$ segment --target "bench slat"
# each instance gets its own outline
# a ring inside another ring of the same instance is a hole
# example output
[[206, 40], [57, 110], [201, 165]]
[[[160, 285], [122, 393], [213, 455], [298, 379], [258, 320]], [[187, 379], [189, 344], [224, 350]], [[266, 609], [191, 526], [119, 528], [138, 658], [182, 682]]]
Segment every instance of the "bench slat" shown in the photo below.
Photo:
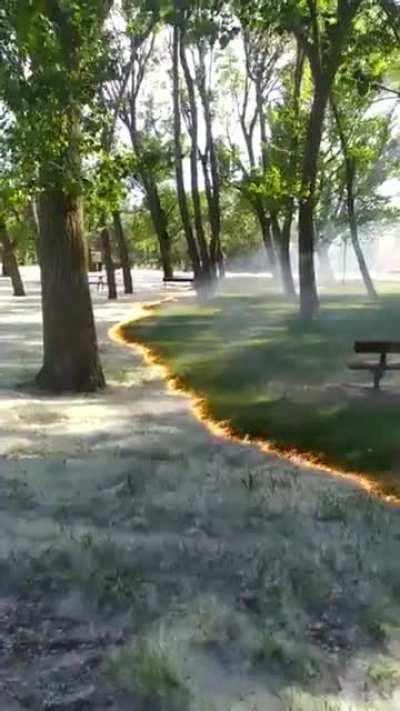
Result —
[[354, 351], [357, 353], [376, 353], [380, 354], [389, 353], [400, 353], [400, 341], [356, 341], [354, 345]]
[[395, 371], [396, 370], [400, 370], [400, 363], [388, 363], [383, 367], [377, 362], [373, 363], [362, 362], [358, 363], [349, 363], [348, 365], [349, 369], [356, 370], [382, 370], [386, 371], [391, 370]]
[[178, 282], [176, 283], [184, 282], [191, 283], [195, 280], [192, 278], [177, 277], [175, 278], [164, 278], [163, 281], [165, 283], [171, 283]]

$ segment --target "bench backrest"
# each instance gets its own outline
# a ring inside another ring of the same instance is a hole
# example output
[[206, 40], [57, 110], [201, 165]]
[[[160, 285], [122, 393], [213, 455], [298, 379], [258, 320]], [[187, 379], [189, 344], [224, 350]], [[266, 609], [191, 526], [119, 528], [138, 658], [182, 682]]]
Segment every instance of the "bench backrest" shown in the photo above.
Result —
[[400, 341], [356, 341], [354, 345], [354, 351], [357, 353], [376, 353], [380, 354], [391, 353], [400, 353]]

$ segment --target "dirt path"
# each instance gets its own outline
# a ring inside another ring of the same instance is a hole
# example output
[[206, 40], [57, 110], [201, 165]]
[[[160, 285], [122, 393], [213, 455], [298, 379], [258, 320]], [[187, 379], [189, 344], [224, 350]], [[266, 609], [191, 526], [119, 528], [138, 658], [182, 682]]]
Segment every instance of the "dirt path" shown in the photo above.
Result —
[[[85, 397], [31, 397], [13, 385], [30, 377], [40, 363], [40, 316], [37, 274], [29, 273], [27, 300], [13, 300], [4, 281], [0, 285], [0, 709], [68, 710], [137, 709], [156, 711], [328, 711], [347, 708], [399, 710], [400, 637], [398, 624], [400, 599], [399, 512], [365, 497], [346, 484], [265, 456], [249, 447], [215, 439], [192, 417], [187, 400], [168, 391], [155, 373], [130, 349], [109, 341], [109, 328], [130, 315], [132, 299], [107, 304], [105, 295], [94, 294], [101, 353], [109, 385], [103, 394]], [[136, 274], [137, 294], [134, 299], [154, 300], [161, 291], [157, 274]]]

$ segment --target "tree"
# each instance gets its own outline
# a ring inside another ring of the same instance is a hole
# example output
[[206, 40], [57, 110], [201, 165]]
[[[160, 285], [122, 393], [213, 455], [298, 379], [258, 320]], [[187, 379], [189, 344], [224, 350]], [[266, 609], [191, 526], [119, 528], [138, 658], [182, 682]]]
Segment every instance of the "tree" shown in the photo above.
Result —
[[313, 80], [313, 94], [307, 122], [301, 176], [301, 194], [299, 208], [299, 263], [300, 311], [303, 318], [310, 319], [315, 315], [318, 309], [318, 298], [314, 266], [314, 220], [319, 156], [327, 105], [336, 75], [341, 63], [344, 51], [350, 39], [354, 19], [360, 9], [363, 0], [337, 0], [337, 2], [325, 1], [321, 9], [317, 0], [308, 0], [308, 3], [286, 3], [285, 12], [286, 27], [293, 32], [308, 58]]
[[180, 83], [179, 66], [181, 35], [181, 31], [178, 22], [178, 16], [174, 17], [172, 33], [172, 86], [173, 108], [174, 143], [174, 151], [175, 173], [178, 203], [189, 255], [195, 279], [196, 289], [203, 290], [204, 282], [208, 282], [209, 273], [207, 264], [203, 266], [200, 255], [199, 247], [194, 233], [185, 189], [183, 169], [182, 152], [181, 96], [180, 95]]
[[0, 218], [0, 242], [3, 252], [2, 251], [3, 262], [6, 266], [7, 275], [11, 278], [14, 296], [25, 296], [25, 292], [16, 257], [13, 243], [7, 228], [6, 222]]
[[82, 157], [89, 149], [90, 106], [98, 84], [104, 72], [104, 58], [101, 29], [110, 5], [104, 0], [95, 0], [89, 4], [82, 0], [33, 3], [27, 1], [6, 0], [2, 16], [8, 30], [0, 38], [3, 69], [0, 85], [4, 99], [15, 117], [12, 133], [13, 160], [18, 161], [27, 175], [39, 187], [38, 210], [40, 228], [39, 252], [42, 280], [43, 334], [44, 356], [43, 365], [35, 380], [39, 387], [53, 391], [91, 391], [104, 386], [105, 382], [98, 354], [95, 326], [87, 276], [82, 220]]
[[330, 104], [334, 127], [339, 143], [342, 156], [343, 174], [343, 183], [349, 228], [351, 241], [368, 295], [374, 300], [377, 296], [359, 240], [357, 207], [360, 178], [368, 174], [377, 163], [389, 139], [391, 115], [379, 117], [367, 116], [380, 91], [381, 83], [393, 57], [393, 39], [387, 34], [386, 23], [382, 24], [376, 19], [373, 32], [366, 21], [361, 25], [357, 36], [346, 54], [346, 58], [338, 72], [330, 97]]
[[148, 115], [153, 113], [153, 105], [148, 106], [148, 113], [144, 121], [140, 122], [140, 111], [144, 106], [142, 91], [145, 80], [155, 52], [156, 36], [156, 23], [159, 18], [159, 13], [156, 7], [149, 11], [129, 1], [123, 4], [124, 19], [126, 24], [125, 37], [129, 48], [119, 46], [119, 76], [109, 85], [107, 93], [109, 105], [116, 108], [120, 119], [127, 128], [133, 152], [136, 158], [134, 177], [136, 183], [145, 194], [155, 233], [158, 239], [164, 278], [173, 278], [173, 267], [171, 259], [171, 240], [165, 211], [160, 198], [159, 183], [165, 176], [165, 169], [169, 162], [168, 158], [169, 148], [165, 148], [160, 137], [149, 129], [155, 122], [155, 117]]
[[[244, 54], [244, 77], [237, 67], [237, 58], [228, 57], [228, 62], [221, 74], [223, 85], [228, 85], [233, 96], [235, 107], [247, 154], [247, 161], [238, 146], [231, 143], [231, 148], [234, 167], [240, 170], [242, 177], [238, 187], [244, 192], [257, 217], [271, 272], [276, 275], [276, 255], [272, 238], [271, 221], [268, 208], [258, 187], [262, 181], [263, 167], [266, 167], [266, 144], [265, 109], [269, 101], [271, 92], [276, 83], [276, 65], [280, 55], [281, 44], [273, 36], [269, 29], [265, 32], [263, 28], [254, 31], [245, 25], [242, 29], [242, 38]], [[257, 126], [263, 135], [264, 144], [257, 134]]]

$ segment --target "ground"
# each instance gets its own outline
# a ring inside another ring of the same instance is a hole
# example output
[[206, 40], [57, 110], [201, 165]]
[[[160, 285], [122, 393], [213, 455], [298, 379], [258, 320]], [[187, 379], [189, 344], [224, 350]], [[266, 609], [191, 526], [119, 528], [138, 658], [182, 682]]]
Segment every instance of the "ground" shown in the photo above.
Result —
[[[266, 440], [280, 450], [295, 450], [312, 456], [322, 463], [349, 471], [366, 473], [384, 494], [400, 496], [399, 451], [400, 425], [400, 371], [392, 371], [384, 377], [379, 395], [372, 391], [372, 375], [367, 371], [349, 371], [348, 364], [354, 357], [352, 351], [354, 340], [392, 340], [400, 330], [400, 292], [398, 284], [380, 284], [379, 302], [368, 301], [360, 286], [324, 290], [319, 318], [307, 327], [300, 321], [296, 305], [284, 303], [279, 296], [267, 290], [261, 280], [230, 279], [219, 297], [201, 307], [195, 303], [174, 305], [133, 327], [133, 338], [151, 346], [183, 384], [204, 400], [206, 410], [218, 421], [228, 422], [232, 430], [240, 435]], [[380, 356], [372, 355], [360, 359], [374, 361]], [[399, 361], [399, 356], [389, 356], [389, 360]]]
[[5, 279], [0, 284], [0, 376], [0, 510], [0, 707], [11, 711], [24, 709], [150, 711], [364, 711], [368, 709], [396, 711], [400, 708], [400, 564], [399, 560], [400, 518], [398, 509], [365, 494], [352, 484], [261, 453], [255, 448], [216, 438], [192, 415], [188, 399], [168, 391], [157, 370], [146, 365], [138, 352], [108, 339], [109, 327], [133, 314], [136, 300], [153, 300], [161, 290], [157, 274], [135, 274], [137, 294], [112, 305], [94, 292], [101, 353], [109, 385], [104, 393], [83, 397], [44, 397], [15, 386], [30, 379], [40, 361], [40, 318], [37, 275], [29, 274], [27, 299], [13, 299]]

